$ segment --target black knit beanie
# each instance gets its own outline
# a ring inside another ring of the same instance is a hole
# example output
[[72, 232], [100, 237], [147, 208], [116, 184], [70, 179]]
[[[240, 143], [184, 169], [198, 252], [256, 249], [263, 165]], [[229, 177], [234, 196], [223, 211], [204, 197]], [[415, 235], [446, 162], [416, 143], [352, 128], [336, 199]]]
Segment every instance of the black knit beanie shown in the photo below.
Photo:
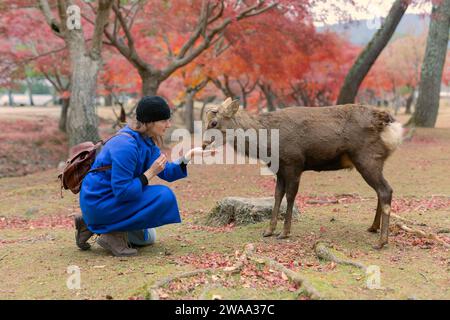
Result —
[[169, 119], [171, 115], [169, 107], [167, 103], [162, 97], [158, 96], [144, 96], [138, 103], [136, 111], [136, 119], [140, 122], [145, 123], [163, 120]]

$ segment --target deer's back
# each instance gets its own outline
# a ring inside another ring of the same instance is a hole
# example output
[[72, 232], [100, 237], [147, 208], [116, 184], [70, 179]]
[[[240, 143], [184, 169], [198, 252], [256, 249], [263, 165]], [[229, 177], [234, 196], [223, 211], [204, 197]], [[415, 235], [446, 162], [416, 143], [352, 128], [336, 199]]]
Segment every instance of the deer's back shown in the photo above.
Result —
[[280, 161], [291, 162], [303, 161], [306, 166], [313, 170], [317, 168], [325, 170], [330, 165], [330, 170], [335, 170], [333, 163], [341, 161], [343, 156], [351, 154], [372, 145], [376, 152], [384, 153], [384, 148], [380, 143], [380, 134], [387, 120], [381, 118], [391, 116], [387, 113], [373, 108], [360, 105], [344, 105], [331, 107], [292, 107], [261, 115], [259, 120], [263, 125], [272, 129], [279, 129], [280, 137]]

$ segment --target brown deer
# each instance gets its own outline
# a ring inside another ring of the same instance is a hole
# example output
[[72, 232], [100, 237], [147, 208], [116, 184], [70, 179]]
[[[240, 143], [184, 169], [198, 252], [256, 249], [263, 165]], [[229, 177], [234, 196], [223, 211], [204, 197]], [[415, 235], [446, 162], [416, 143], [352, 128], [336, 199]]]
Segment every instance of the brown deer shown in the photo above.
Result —
[[[277, 237], [281, 239], [289, 237], [291, 226], [292, 211], [302, 172], [309, 170], [325, 171], [356, 168], [363, 178], [377, 193], [378, 203], [375, 217], [372, 225], [367, 231], [375, 233], [381, 228], [380, 240], [375, 248], [381, 249], [388, 241], [390, 209], [393, 190], [383, 176], [383, 164], [402, 141], [402, 125], [393, 118], [388, 112], [361, 105], [353, 104], [329, 107], [292, 107], [252, 116], [239, 109], [239, 101], [228, 98], [218, 107], [211, 107], [206, 111], [204, 122], [206, 129], [218, 129], [223, 135], [223, 141], [226, 141], [225, 136], [226, 129], [279, 129], [279, 168], [276, 174], [277, 178], [274, 205], [270, 224], [263, 234], [265, 237], [274, 235], [281, 202], [286, 193], [287, 209], [282, 233]], [[206, 148], [215, 139], [204, 139], [202, 147]], [[258, 148], [270, 148], [270, 142], [265, 146], [258, 145]]]

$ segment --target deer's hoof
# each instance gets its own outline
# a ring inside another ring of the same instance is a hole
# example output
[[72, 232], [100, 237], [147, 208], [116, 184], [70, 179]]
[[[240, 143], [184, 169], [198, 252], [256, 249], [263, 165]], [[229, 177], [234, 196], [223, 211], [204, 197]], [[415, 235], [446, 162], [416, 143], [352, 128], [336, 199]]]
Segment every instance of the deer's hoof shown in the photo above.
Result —
[[263, 232], [262, 236], [265, 237], [269, 237], [274, 235], [273, 231], [269, 230], [267, 230]]
[[378, 233], [376, 232], [380, 229], [379, 228], [372, 226], [368, 228], [367, 231], [371, 233]]
[[387, 242], [379, 242], [379, 243], [373, 246], [372, 247], [377, 250], [380, 250], [387, 245]]
[[278, 235], [277, 238], [277, 239], [281, 240], [283, 239], [287, 239], [291, 236], [288, 234], [287, 234], [282, 233]]

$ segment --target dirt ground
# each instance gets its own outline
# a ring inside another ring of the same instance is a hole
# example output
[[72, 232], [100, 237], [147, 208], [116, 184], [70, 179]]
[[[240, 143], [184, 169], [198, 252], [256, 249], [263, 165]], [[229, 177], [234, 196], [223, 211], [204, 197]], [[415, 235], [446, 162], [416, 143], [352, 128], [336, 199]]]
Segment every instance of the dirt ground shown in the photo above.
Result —
[[[217, 201], [226, 196], [273, 196], [274, 178], [270, 176], [260, 176], [258, 165], [188, 165], [189, 177], [169, 184], [162, 181], [155, 182], [169, 185], [176, 193], [183, 223], [157, 228], [158, 240], [154, 245], [140, 249], [137, 258], [113, 258], [96, 244], [90, 251], [81, 252], [75, 246], [72, 216], [80, 213], [77, 196], [67, 192], [60, 198], [57, 176], [58, 170], [54, 168], [19, 177], [0, 178], [0, 299], [144, 299], [149, 297], [149, 289], [157, 281], [167, 276], [204, 268], [212, 268], [213, 272], [174, 281], [159, 290], [161, 299], [210, 299], [214, 296], [226, 299], [303, 299], [308, 298], [281, 272], [257, 262], [246, 261], [239, 273], [226, 274], [221, 271], [236, 264], [245, 244], [254, 243], [256, 256], [271, 258], [308, 279], [324, 299], [450, 299], [450, 254], [445, 242], [450, 245], [450, 181], [448, 174], [450, 163], [450, 109], [447, 105], [441, 111], [436, 129], [418, 129], [412, 140], [403, 143], [386, 164], [385, 176], [394, 189], [392, 212], [408, 221], [408, 226], [438, 235], [443, 243], [405, 232], [396, 226], [397, 219], [392, 219], [390, 244], [380, 252], [372, 248], [380, 235], [366, 232], [373, 219], [376, 206], [376, 195], [355, 170], [323, 173], [306, 172], [303, 176], [296, 202], [302, 212], [299, 219], [293, 222], [291, 239], [281, 240], [260, 236], [268, 222], [245, 226], [206, 227], [204, 223], [207, 214]], [[380, 285], [375, 289], [368, 289], [368, 275], [360, 269], [317, 259], [313, 246], [318, 240], [325, 242], [337, 256], [377, 268], [380, 272]], [[20, 116], [33, 120], [59, 114], [57, 109], [45, 108], [42, 113], [35, 107], [29, 113], [22, 106]], [[74, 265], [80, 269], [80, 288], [69, 289], [68, 284], [71, 276], [67, 269]], [[17, 118], [18, 114], [0, 106], [0, 120]], [[100, 108], [100, 114], [109, 112]], [[399, 120], [406, 121], [405, 117], [400, 115]], [[280, 220], [278, 230], [283, 226]]]

